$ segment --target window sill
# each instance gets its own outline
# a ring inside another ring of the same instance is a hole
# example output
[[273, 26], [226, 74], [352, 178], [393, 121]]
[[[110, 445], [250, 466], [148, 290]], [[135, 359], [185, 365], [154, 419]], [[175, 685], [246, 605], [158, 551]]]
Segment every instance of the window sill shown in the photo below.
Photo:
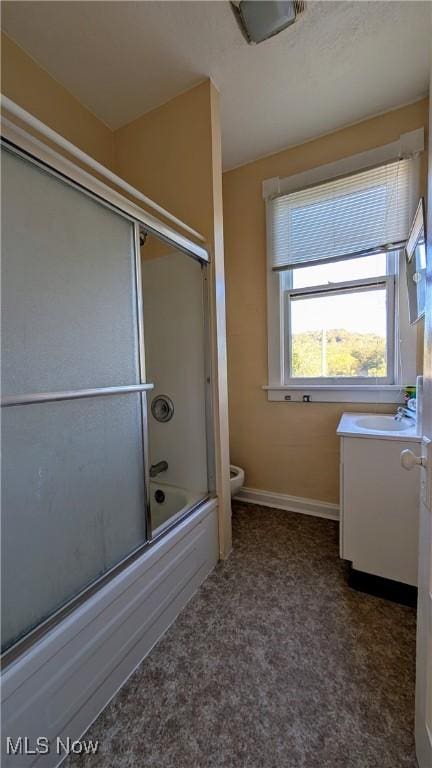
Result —
[[403, 402], [403, 387], [399, 385], [275, 385], [266, 385], [262, 387], [267, 393], [269, 401], [290, 402], [368, 403], [383, 404], [399, 404]]

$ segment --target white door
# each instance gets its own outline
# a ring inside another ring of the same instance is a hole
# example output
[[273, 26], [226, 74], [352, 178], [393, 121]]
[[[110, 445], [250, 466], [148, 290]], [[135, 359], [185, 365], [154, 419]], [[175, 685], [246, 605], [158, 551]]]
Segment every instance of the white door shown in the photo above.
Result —
[[[419, 588], [417, 638], [416, 709], [416, 743], [417, 757], [420, 768], [432, 768], [432, 224], [432, 133], [430, 129], [429, 144], [429, 157], [427, 235], [427, 291], [425, 325], [424, 396], [423, 407], [423, 425], [422, 466], [420, 464], [421, 488], [419, 542]], [[432, 116], [432, 106], [429, 115]]]
[[[419, 542], [419, 586], [417, 626], [416, 694], [416, 749], [419, 768], [432, 768], [432, 497], [432, 443], [430, 439], [424, 438], [422, 448], [422, 459], [426, 466], [421, 466], [421, 488]], [[432, 397], [429, 385], [428, 408], [432, 411]]]

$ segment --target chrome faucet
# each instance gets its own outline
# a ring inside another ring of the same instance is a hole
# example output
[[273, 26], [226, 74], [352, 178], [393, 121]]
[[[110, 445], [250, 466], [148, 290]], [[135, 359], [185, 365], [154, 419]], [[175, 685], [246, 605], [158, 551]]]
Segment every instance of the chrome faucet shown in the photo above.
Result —
[[416, 421], [416, 416], [415, 412], [403, 406], [399, 406], [401, 407], [398, 407], [397, 411], [394, 417], [396, 421], [400, 421], [404, 418], [408, 418], [414, 420], [412, 421]]
[[149, 473], [151, 478], [155, 477], [162, 472], [163, 472], [168, 470], [168, 462], [164, 460], [161, 461], [153, 465], [151, 465]]

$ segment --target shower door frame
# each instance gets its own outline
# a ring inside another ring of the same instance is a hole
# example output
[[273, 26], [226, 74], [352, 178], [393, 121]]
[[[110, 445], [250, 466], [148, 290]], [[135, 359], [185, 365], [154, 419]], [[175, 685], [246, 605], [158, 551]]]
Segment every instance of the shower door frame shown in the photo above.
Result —
[[[104, 573], [86, 586], [40, 623], [17, 640], [0, 655], [3, 669], [18, 658], [50, 630], [137, 559], [210, 499], [215, 498], [214, 461], [214, 437], [210, 340], [210, 307], [208, 275], [207, 271], [210, 260], [208, 250], [172, 229], [113, 189], [49, 147], [29, 133], [5, 120], [2, 124], [1, 144], [3, 148], [71, 186], [131, 222], [134, 229], [133, 237], [134, 255], [133, 264], [137, 327], [138, 368], [140, 383], [135, 385], [40, 393], [17, 396], [8, 396], [1, 399], [1, 408], [30, 404], [93, 397], [136, 393], [140, 394], [146, 540]], [[146, 381], [145, 358], [145, 348], [141, 270], [140, 236], [143, 231], [150, 233], [200, 262], [204, 270], [203, 279], [203, 302], [205, 347], [204, 351], [205, 371], [205, 402], [208, 481], [208, 494], [188, 509], [170, 525], [153, 538], [150, 509], [148, 415], [147, 391], [152, 390], [154, 385]]]

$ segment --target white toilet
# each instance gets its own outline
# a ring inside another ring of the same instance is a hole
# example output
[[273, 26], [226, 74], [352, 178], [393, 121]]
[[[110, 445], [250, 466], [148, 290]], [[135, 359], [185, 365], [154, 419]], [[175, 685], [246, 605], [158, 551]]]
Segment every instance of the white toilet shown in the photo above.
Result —
[[245, 474], [243, 469], [234, 465], [230, 465], [230, 476], [231, 496], [234, 496], [240, 489], [244, 484]]

